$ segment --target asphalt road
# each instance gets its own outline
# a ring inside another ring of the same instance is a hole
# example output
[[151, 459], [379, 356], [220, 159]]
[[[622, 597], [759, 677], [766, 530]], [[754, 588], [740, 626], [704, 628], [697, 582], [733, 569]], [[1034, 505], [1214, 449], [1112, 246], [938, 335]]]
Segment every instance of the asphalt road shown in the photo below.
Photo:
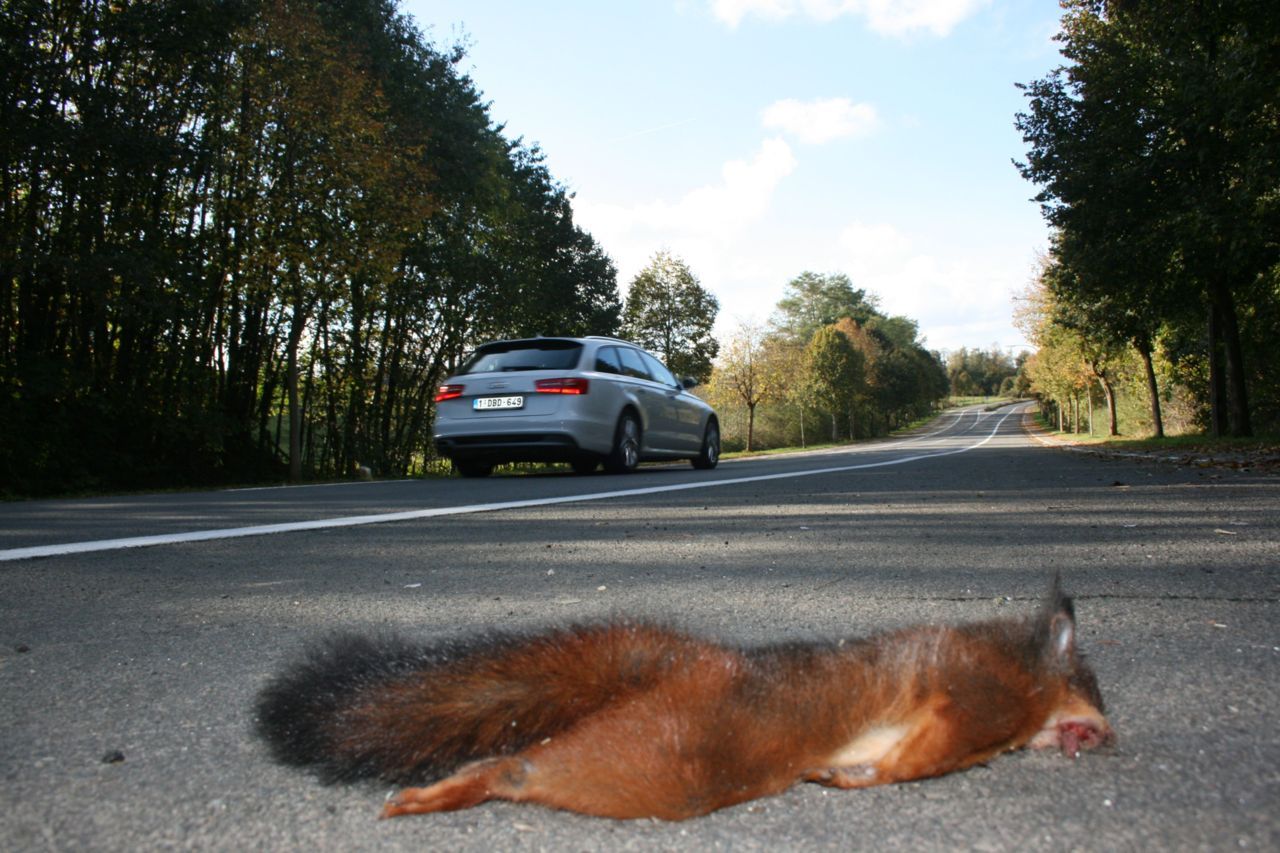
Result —
[[[848, 850], [1277, 850], [1280, 837], [1280, 478], [1255, 473], [1100, 459], [1035, 444], [1008, 410], [951, 415], [915, 437], [838, 452], [725, 463], [710, 475], [680, 466], [652, 467], [630, 476], [551, 476], [384, 483], [0, 505], [0, 846], [7, 850], [302, 849], [345, 850]], [[336, 627], [402, 630], [426, 638], [624, 613], [665, 618], [693, 630], [745, 642], [858, 635], [918, 622], [963, 621], [1030, 611], [1057, 571], [1077, 601], [1080, 641], [1097, 672], [1119, 742], [1113, 751], [1070, 760], [1044, 753], [1016, 753], [941, 779], [848, 793], [811, 785], [683, 823], [609, 821], [498, 802], [458, 813], [377, 821], [383, 785], [323, 786], [306, 774], [272, 764], [252, 734], [252, 699], [271, 671], [306, 639]]]

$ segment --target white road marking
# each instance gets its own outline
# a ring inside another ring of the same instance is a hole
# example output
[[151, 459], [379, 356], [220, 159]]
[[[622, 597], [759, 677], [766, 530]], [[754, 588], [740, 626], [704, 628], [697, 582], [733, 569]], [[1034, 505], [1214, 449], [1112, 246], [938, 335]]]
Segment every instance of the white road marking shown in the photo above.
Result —
[[922, 453], [874, 462], [716, 480], [702, 480], [675, 484], [574, 495], [425, 509], [370, 515], [353, 516], [265, 525], [91, 541], [0, 550], [0, 561], [7, 561], [102, 551], [316, 530], [467, 514], [620, 498], [838, 473], [890, 466], [963, 453], [983, 446], [991, 440], [1014, 411], [1010, 411], [1000, 418], [989, 434], [978, 442], [955, 449]]
[[247, 492], [285, 489], [328, 488], [343, 486], [362, 486], [406, 482], [410, 482], [412, 478], [405, 478], [394, 480], [372, 480], [338, 481], [297, 484], [282, 484], [225, 488], [221, 491], [232, 492]]

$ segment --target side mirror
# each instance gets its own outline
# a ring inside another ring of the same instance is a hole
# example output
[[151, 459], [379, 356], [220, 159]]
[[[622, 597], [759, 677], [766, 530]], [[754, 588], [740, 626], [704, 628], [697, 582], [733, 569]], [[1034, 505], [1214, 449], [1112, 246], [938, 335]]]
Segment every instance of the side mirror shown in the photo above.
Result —
[[684, 376], [681, 380], [680, 384], [683, 389], [688, 390], [693, 388], [699, 385], [699, 383], [693, 376]]

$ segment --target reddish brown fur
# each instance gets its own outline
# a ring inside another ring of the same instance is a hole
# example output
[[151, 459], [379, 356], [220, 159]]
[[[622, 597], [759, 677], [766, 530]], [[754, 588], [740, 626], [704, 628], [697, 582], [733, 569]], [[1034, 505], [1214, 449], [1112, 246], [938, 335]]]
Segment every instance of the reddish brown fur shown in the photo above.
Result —
[[[537, 802], [557, 808], [616, 818], [654, 816], [675, 821], [781, 791], [802, 779], [840, 787], [859, 787], [929, 777], [968, 767], [1028, 743], [1042, 729], [1054, 710], [1079, 700], [1063, 677], [1048, 678], [1024, 664], [1024, 649], [1006, 646], [999, 635], [977, 629], [921, 628], [829, 650], [795, 648], [757, 659], [733, 649], [689, 641], [678, 664], [660, 682], [611, 703], [564, 733], [509, 756], [477, 762], [434, 786], [405, 790], [385, 806], [384, 817], [466, 807], [494, 798]], [[870, 728], [905, 724], [906, 734], [873, 764], [831, 767], [829, 758]], [[1110, 732], [1096, 707], [1082, 702], [1088, 721], [1105, 741]]]
[[530, 639], [521, 644], [502, 648], [498, 654], [480, 653], [459, 658], [454, 664], [433, 671], [430, 678], [396, 680], [370, 693], [331, 723], [338, 748], [363, 749], [368, 732], [390, 733], [386, 741], [401, 751], [395, 758], [405, 776], [443, 750], [456, 749], [459, 743], [474, 744], [472, 758], [510, 751], [524, 745], [529, 731], [545, 735], [652, 688], [696, 648], [686, 637], [650, 625], [628, 623], [599, 627], [573, 628]]
[[355, 640], [320, 653], [269, 685], [259, 702], [260, 727], [282, 761], [317, 766], [331, 778], [443, 779], [425, 787], [407, 788], [385, 805], [384, 816], [466, 808], [491, 799], [526, 801], [607, 817], [682, 819], [783, 790], [800, 780], [850, 788], [938, 776], [1026, 745], [1060, 747], [1067, 755], [1112, 739], [1092, 673], [1075, 651], [1071, 603], [1056, 588], [1051, 599], [1033, 620], [1000, 620], [960, 627], [919, 627], [856, 641], [740, 649], [649, 624], [625, 622], [572, 627], [526, 637], [497, 637], [483, 643], [418, 651], [396, 645], [393, 665], [370, 663], [378, 649]]

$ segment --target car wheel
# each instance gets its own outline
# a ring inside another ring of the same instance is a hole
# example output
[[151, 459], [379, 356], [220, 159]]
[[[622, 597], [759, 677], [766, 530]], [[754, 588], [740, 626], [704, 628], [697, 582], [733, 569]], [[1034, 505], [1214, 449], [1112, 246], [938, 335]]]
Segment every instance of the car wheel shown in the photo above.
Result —
[[707, 470], [715, 468], [719, 461], [720, 449], [720, 436], [718, 426], [715, 421], [710, 421], [707, 425], [699, 455], [690, 460], [695, 469]]
[[624, 413], [618, 422], [615, 432], [613, 448], [605, 462], [605, 469], [611, 473], [628, 473], [635, 470], [639, 463], [641, 431], [639, 422], [632, 413]]
[[481, 478], [489, 476], [492, 471], [493, 465], [474, 461], [464, 461], [454, 460], [453, 464], [458, 473], [463, 477], [468, 478]]

